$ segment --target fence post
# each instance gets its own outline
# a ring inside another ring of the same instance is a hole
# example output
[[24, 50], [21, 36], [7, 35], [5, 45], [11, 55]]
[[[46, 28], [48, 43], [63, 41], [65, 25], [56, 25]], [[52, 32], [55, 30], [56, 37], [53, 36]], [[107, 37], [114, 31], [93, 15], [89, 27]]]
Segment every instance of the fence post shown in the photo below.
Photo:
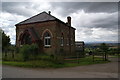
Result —
[[77, 52], [77, 61], [79, 65], [79, 52]]
[[94, 61], [94, 53], [93, 55], [93, 63]]

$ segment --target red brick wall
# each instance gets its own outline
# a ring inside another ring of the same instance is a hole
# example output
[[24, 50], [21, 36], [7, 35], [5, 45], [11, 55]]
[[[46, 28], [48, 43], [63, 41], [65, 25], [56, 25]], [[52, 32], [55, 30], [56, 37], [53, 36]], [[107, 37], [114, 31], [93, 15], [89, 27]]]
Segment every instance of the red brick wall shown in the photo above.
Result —
[[[49, 48], [45, 48], [44, 45], [42, 44], [38, 45], [41, 47], [39, 48], [42, 48], [45, 53], [50, 54], [55, 54], [59, 53], [60, 49], [64, 49], [64, 54], [66, 55], [70, 55], [69, 45], [67, 45], [67, 43], [69, 36], [68, 38], [69, 32], [69, 27], [65, 25], [64, 24], [57, 21], [49, 21], [47, 22], [35, 23], [31, 24], [21, 25], [16, 26], [16, 45], [19, 46], [19, 43], [18, 38], [21, 32], [28, 28], [33, 27], [37, 34], [38, 34], [39, 38], [40, 40], [41, 38], [42, 43], [43, 43], [43, 35], [46, 30], [50, 31], [51, 33], [52, 38], [51, 39], [51, 47]], [[72, 28], [70, 28], [71, 30], [71, 36], [73, 43], [71, 46], [71, 53], [73, 53], [74, 55], [75, 49], [75, 34], [72, 34], [76, 31]], [[60, 44], [60, 40], [61, 36], [62, 32], [64, 37], [64, 43], [63, 41], [64, 45], [62, 47]]]
[[[75, 33], [75, 29], [71, 28], [70, 27], [71, 33], [69, 34], [69, 27], [62, 23], [57, 22], [56, 26], [57, 24], [56, 29], [57, 36], [56, 34], [57, 38], [56, 43], [57, 43], [56, 48], [57, 46], [57, 52], [59, 52], [61, 48], [65, 50], [64, 51], [65, 53], [63, 54], [67, 55], [65, 56], [75, 54], [75, 35], [74, 37]], [[63, 41], [64, 45], [62, 46], [60, 46], [60, 39], [62, 32], [64, 37], [64, 43]], [[69, 45], [66, 43], [69, 43], [69, 35], [72, 35], [71, 36], [72, 41], [73, 39], [72, 44], [73, 45]], [[70, 52], [70, 48], [71, 46], [71, 50]], [[73, 35], [73, 33], [74, 33], [74, 34]]]

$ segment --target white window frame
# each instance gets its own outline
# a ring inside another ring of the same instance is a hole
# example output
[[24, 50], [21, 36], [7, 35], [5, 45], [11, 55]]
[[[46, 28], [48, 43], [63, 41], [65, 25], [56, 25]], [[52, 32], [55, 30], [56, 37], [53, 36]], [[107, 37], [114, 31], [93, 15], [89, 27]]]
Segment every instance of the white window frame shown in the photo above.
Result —
[[[51, 45], [51, 37], [50, 36], [48, 37], [44, 37], [44, 46], [46, 47], [50, 47]], [[49, 42], [48, 43], [49, 40], [48, 39], [50, 39], [50, 44], [48, 44]], [[47, 45], [46, 43], [45, 39], [46, 40], [47, 39]]]

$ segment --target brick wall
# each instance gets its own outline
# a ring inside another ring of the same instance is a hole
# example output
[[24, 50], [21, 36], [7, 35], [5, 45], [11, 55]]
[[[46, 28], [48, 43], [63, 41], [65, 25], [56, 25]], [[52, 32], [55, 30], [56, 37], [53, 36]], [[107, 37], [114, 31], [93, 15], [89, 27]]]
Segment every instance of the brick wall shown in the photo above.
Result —
[[[69, 32], [69, 27], [64, 24], [57, 21], [49, 21], [47, 22], [36, 23], [30, 24], [20, 25], [16, 26], [16, 45], [19, 46], [20, 46], [18, 39], [20, 34], [26, 29], [29, 28], [33, 27], [37, 35], [41, 41], [41, 44], [39, 44], [40, 48], [43, 49], [44, 52], [48, 54], [59, 54], [61, 49], [65, 50], [64, 51], [64, 55], [70, 55], [70, 46], [71, 46], [71, 54], [74, 54], [75, 50], [75, 30], [72, 28], [70, 28], [71, 31], [70, 36], [71, 34], [72, 44], [70, 45], [67, 44], [69, 41], [69, 36], [68, 38]], [[44, 39], [43, 41], [43, 35], [45, 31], [49, 31], [50, 32], [52, 37], [51, 40], [51, 44], [52, 46], [48, 48], [45, 48], [43, 43]], [[61, 36], [63, 33], [64, 39], [63, 46], [60, 45], [60, 42]]]
[[[66, 56], [71, 55], [75, 53], [75, 30], [72, 28], [70, 28], [70, 32], [71, 30], [70, 34], [69, 33], [69, 27], [62, 23], [57, 22], [56, 26], [57, 24], [56, 29], [57, 36], [56, 34], [57, 38], [57, 41], [56, 39], [57, 45], [56, 44], [57, 50], [57, 52], [60, 52], [60, 49], [63, 49], [64, 51], [64, 53]], [[62, 32], [64, 37], [63, 46], [60, 46], [60, 39]], [[70, 35], [71, 35], [72, 43], [69, 43], [69, 35]], [[70, 52], [70, 48], [71, 46], [71, 50]]]

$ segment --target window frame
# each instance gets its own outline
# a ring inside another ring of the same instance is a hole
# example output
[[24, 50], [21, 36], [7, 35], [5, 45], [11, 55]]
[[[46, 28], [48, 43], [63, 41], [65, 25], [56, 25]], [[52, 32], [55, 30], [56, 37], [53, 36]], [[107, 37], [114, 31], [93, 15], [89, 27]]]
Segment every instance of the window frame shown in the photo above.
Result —
[[[44, 35], [44, 47], [51, 47], [51, 37], [50, 33], [48, 32], [45, 32]], [[50, 36], [45, 36], [46, 33], [48, 33], [49, 35]], [[49, 43], [49, 41], [50, 41], [50, 42]]]

